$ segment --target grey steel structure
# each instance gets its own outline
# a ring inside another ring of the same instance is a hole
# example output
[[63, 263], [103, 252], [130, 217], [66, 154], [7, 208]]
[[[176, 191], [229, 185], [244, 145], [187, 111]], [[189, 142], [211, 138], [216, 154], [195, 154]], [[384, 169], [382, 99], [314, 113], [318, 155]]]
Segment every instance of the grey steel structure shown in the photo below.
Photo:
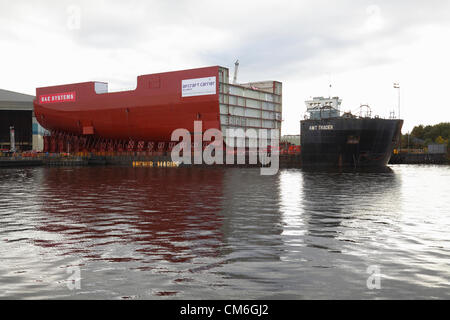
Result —
[[15, 138], [15, 147], [17, 151], [38, 150], [42, 150], [42, 143], [43, 129], [39, 126], [34, 117], [33, 101], [35, 96], [20, 93], [2, 89], [0, 89], [0, 149], [9, 150], [11, 149], [10, 128], [14, 126]]

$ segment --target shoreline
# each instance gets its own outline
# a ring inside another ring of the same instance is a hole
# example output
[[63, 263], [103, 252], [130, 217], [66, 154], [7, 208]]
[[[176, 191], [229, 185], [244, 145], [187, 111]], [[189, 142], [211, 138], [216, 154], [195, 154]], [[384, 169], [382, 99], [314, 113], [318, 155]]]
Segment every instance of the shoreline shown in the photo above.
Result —
[[[245, 164], [225, 164], [216, 164], [212, 165], [202, 164], [178, 164], [172, 161], [170, 155], [127, 154], [121, 155], [99, 155], [95, 154], [71, 155], [62, 155], [52, 154], [50, 155], [41, 155], [34, 157], [0, 157], [0, 168], [39, 167], [37, 166], [56, 167], [87, 166], [113, 166], [136, 167], [170, 168], [185, 167], [212, 167], [223, 168], [227, 167], [232, 168], [258, 168], [262, 167], [261, 163], [255, 164], [250, 164], [246, 155]], [[410, 165], [449, 165], [450, 163], [445, 154], [398, 154], [392, 156], [388, 164], [393, 165], [405, 164]], [[298, 169], [302, 168], [300, 154], [281, 154], [279, 157], [279, 169]]]

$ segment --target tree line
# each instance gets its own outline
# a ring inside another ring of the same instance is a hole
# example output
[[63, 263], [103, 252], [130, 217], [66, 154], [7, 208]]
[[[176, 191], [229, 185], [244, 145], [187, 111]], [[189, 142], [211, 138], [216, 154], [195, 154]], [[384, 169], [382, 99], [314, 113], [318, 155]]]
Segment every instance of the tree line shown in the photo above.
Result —
[[415, 126], [408, 136], [408, 134], [402, 134], [402, 148], [407, 148], [408, 146], [411, 148], [422, 148], [427, 146], [433, 143], [446, 144], [449, 151], [450, 147], [450, 122], [444, 122], [434, 125], [426, 125], [428, 126], [421, 125]]

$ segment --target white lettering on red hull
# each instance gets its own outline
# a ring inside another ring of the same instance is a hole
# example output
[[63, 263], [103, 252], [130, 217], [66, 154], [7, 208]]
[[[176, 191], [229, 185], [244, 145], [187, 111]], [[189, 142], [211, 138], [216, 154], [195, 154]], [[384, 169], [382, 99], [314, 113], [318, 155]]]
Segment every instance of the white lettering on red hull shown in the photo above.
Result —
[[42, 104], [53, 103], [72, 102], [76, 101], [76, 92], [66, 92], [64, 93], [51, 94], [45, 95], [41, 95], [39, 98], [39, 103]]

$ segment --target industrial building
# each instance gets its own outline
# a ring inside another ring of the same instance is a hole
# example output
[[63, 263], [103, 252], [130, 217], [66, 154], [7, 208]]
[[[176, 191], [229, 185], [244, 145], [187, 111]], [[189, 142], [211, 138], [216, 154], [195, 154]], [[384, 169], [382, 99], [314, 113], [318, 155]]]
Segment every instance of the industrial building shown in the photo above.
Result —
[[300, 135], [283, 135], [280, 140], [281, 143], [288, 143], [292, 145], [299, 146], [300, 146], [301, 140], [301, 139]]
[[44, 129], [39, 125], [34, 116], [33, 104], [34, 96], [1, 89], [0, 90], [0, 150], [11, 150], [11, 129], [14, 129], [14, 139], [15, 149], [18, 151], [28, 151], [32, 150], [39, 151], [43, 150], [43, 141]]

